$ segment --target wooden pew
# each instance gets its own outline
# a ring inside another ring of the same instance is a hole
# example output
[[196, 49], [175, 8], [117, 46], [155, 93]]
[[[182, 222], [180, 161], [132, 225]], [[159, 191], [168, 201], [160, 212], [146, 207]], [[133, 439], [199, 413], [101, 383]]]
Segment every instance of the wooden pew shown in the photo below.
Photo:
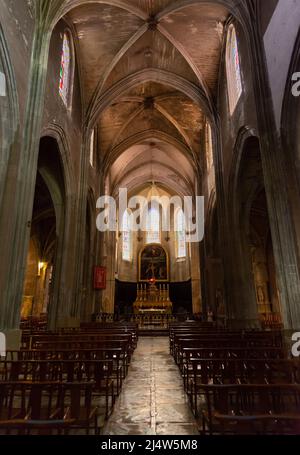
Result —
[[0, 433], [10, 434], [15, 430], [27, 434], [37, 430], [45, 434], [51, 434], [53, 429], [57, 429], [58, 433], [62, 432], [67, 433], [71, 430], [84, 429], [88, 435], [92, 428], [96, 434], [99, 434], [98, 415], [98, 408], [92, 406], [92, 395], [93, 383], [74, 383], [74, 384], [51, 382], [0, 382]]
[[300, 434], [300, 385], [272, 385], [266, 384], [250, 385], [241, 384], [237, 385], [202, 385], [202, 393], [205, 398], [206, 404], [206, 408], [202, 410], [202, 432], [212, 434]]
[[91, 382], [94, 384], [93, 393], [94, 396], [101, 396], [105, 397], [105, 417], [108, 417], [113, 408], [118, 390], [115, 391], [113, 373], [113, 362], [110, 360], [21, 360], [17, 361], [0, 361], [0, 378], [3, 383], [8, 381], [28, 383], [47, 382], [87, 383]]
[[203, 384], [296, 384], [300, 384], [300, 361], [297, 359], [278, 359], [274, 360], [262, 359], [198, 359], [191, 358], [186, 366], [184, 373], [184, 384], [185, 390], [189, 397], [194, 414], [198, 415], [198, 400], [201, 394], [201, 388]]

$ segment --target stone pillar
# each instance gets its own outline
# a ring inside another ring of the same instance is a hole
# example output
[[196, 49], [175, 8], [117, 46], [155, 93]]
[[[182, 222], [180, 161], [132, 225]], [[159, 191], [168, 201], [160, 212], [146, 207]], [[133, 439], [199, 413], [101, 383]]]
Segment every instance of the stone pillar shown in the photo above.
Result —
[[229, 262], [224, 264], [224, 273], [229, 266], [231, 271], [227, 271], [227, 276], [230, 276], [230, 293], [229, 295], [230, 301], [227, 305], [227, 325], [233, 329], [245, 329], [260, 328], [260, 324], [258, 314], [255, 287], [252, 270], [251, 256], [247, 238], [244, 232], [244, 227], [239, 225], [232, 226], [232, 234], [229, 236], [231, 257]]
[[192, 300], [193, 314], [197, 314], [202, 313], [202, 304], [201, 285], [201, 281], [200, 266], [201, 268], [200, 260], [199, 243], [190, 243], [191, 253], [191, 274], [192, 296]]
[[79, 191], [77, 208], [78, 212], [78, 222], [76, 236], [76, 247], [75, 262], [76, 266], [75, 275], [75, 295], [74, 302], [71, 306], [71, 314], [74, 319], [79, 319], [82, 312], [81, 308], [85, 301], [85, 292], [84, 274], [83, 270], [84, 266], [85, 241], [86, 231], [86, 216], [88, 193], [88, 180], [89, 158], [89, 150], [90, 132], [88, 128], [84, 132], [84, 136], [82, 146], [80, 162], [80, 172]]
[[16, 348], [20, 343], [20, 332], [19, 328], [21, 312], [22, 296], [31, 226], [31, 220], [35, 186], [40, 136], [43, 113], [45, 88], [47, 72], [48, 57], [52, 23], [57, 9], [63, 2], [62, 0], [36, 0], [33, 4], [33, 11], [35, 15], [35, 25], [28, 84], [27, 99], [20, 152], [15, 147], [10, 158], [14, 164], [8, 171], [5, 190], [5, 197], [2, 202], [0, 222], [0, 235], [2, 246], [2, 257], [0, 275], [0, 329], [6, 334], [8, 342], [8, 348]]
[[225, 313], [224, 290], [224, 275], [222, 262], [220, 258], [214, 258], [207, 256], [206, 259], [206, 296], [207, 302], [206, 306], [212, 308], [213, 312], [218, 320], [222, 320], [222, 324], [225, 325]]
[[274, 115], [271, 90], [269, 85], [263, 41], [259, 20], [252, 20], [249, 26], [249, 32], [252, 63], [254, 70], [254, 90], [256, 94], [257, 111], [263, 171], [270, 221], [274, 254], [276, 264], [277, 274], [284, 325], [286, 329], [300, 329], [300, 287], [299, 264], [297, 256], [297, 244], [293, 227], [293, 222], [290, 205], [288, 198], [288, 191], [285, 154], [278, 139], [278, 133]]
[[106, 289], [101, 292], [101, 312], [113, 314], [114, 313], [115, 287], [115, 267], [116, 245], [116, 232], [106, 232], [103, 237], [104, 237], [104, 241], [102, 258], [101, 265], [105, 266], [107, 271]]
[[46, 81], [49, 46], [51, 34], [50, 25], [53, 19], [53, 10], [61, 3], [56, 0], [41, 0], [35, 4], [35, 27], [30, 68], [26, 110], [21, 150], [16, 166], [17, 170], [17, 178], [8, 183], [13, 191], [7, 191], [11, 188], [5, 189], [12, 199], [11, 204], [4, 204], [1, 215], [0, 230], [1, 238], [5, 239], [1, 272], [0, 293], [1, 297], [0, 328], [9, 328], [13, 329], [19, 327], [22, 295], [31, 225], [31, 220], [35, 186], [41, 126], [43, 114], [45, 86]]

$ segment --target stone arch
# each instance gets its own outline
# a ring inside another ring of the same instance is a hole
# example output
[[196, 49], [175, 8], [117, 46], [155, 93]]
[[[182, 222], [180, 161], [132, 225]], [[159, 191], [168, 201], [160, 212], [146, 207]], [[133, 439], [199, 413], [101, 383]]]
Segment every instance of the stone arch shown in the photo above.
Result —
[[[246, 178], [249, 173], [250, 156], [247, 152], [255, 142], [259, 144], [259, 140], [253, 128], [246, 126], [241, 128], [238, 134], [233, 153], [231, 170], [229, 178], [227, 204], [228, 210], [228, 222], [230, 239], [231, 267], [230, 285], [231, 293], [227, 310], [230, 320], [248, 320], [249, 325], [254, 326], [258, 323], [256, 300], [251, 268], [251, 257], [248, 245], [248, 237], [245, 223], [247, 208], [251, 199], [249, 192], [253, 193], [253, 183]], [[243, 180], [249, 185], [246, 189]], [[254, 184], [254, 192], [257, 188]]]
[[60, 158], [63, 171], [64, 180], [65, 186], [65, 193], [68, 198], [74, 193], [75, 189], [75, 176], [73, 163], [71, 159], [70, 147], [69, 144], [68, 139], [63, 128], [58, 125], [59, 124], [50, 123], [42, 130], [41, 134], [41, 138], [46, 137], [50, 137], [54, 139], [57, 143], [60, 153]]
[[[260, 320], [264, 323], [266, 315], [273, 313], [268, 296], [267, 260], [265, 252], [267, 237], [272, 234], [269, 217], [261, 155], [260, 142], [259, 137], [255, 134], [255, 130], [249, 127], [245, 127], [240, 130], [236, 143], [233, 158], [233, 164], [230, 175], [228, 197], [228, 216], [231, 235], [232, 260], [231, 267], [233, 271], [232, 283], [234, 307], [233, 311], [235, 316], [241, 311], [245, 319], [249, 318], [254, 321], [257, 312]], [[239, 302], [243, 302], [245, 308], [239, 308]], [[264, 281], [261, 279], [264, 274]], [[256, 240], [260, 236], [260, 241]]]
[[[71, 177], [64, 167], [64, 162], [66, 158], [67, 149], [68, 150], [64, 135], [60, 135], [49, 127], [48, 130], [44, 131], [40, 141], [40, 145], [39, 158], [37, 168], [37, 182], [35, 191], [34, 202], [33, 216], [31, 232], [38, 226], [39, 221], [39, 217], [43, 218], [40, 213], [39, 202], [41, 196], [40, 189], [41, 185], [48, 194], [48, 199], [49, 209], [53, 210], [50, 229], [53, 223], [56, 232], [52, 236], [52, 242], [48, 249], [51, 247], [51, 255], [47, 257], [40, 257], [39, 261], [50, 260], [51, 274], [51, 287], [49, 291], [49, 303], [47, 307], [48, 317], [48, 326], [52, 329], [56, 327], [63, 311], [67, 307], [66, 302], [71, 302], [72, 298], [67, 281], [72, 272], [68, 266], [68, 255], [70, 248], [71, 241], [69, 232], [72, 220], [72, 214], [70, 196], [71, 195], [70, 184]], [[68, 186], [68, 196], [66, 189]], [[40, 186], [37, 185], [40, 181]]]

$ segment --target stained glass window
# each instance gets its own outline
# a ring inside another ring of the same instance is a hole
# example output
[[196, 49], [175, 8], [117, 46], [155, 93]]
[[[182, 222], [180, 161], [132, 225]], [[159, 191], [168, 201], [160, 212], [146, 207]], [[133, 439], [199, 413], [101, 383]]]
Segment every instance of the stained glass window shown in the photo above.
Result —
[[227, 80], [229, 101], [230, 113], [232, 114], [236, 107], [242, 93], [242, 86], [240, 64], [240, 59], [238, 50], [238, 46], [236, 32], [234, 26], [230, 25], [228, 32], [227, 39], [226, 64]]
[[94, 165], [95, 151], [95, 130], [93, 129], [91, 133], [90, 142], [90, 164], [93, 168]]
[[67, 33], [64, 34], [61, 59], [60, 72], [59, 93], [64, 102], [67, 107], [69, 103], [70, 86], [71, 68], [71, 54], [70, 41], [69, 37]]
[[186, 241], [185, 222], [185, 218], [182, 209], [181, 209], [176, 212], [175, 225], [176, 250], [176, 256], [179, 260], [180, 259], [186, 258], [187, 251], [186, 246]]
[[156, 208], [152, 208], [148, 211], [147, 224], [147, 233], [146, 242], [149, 243], [159, 243], [161, 242], [160, 229], [160, 217], [159, 210]]
[[127, 209], [124, 213], [122, 223], [122, 257], [124, 261], [131, 261], [132, 259], [132, 218], [131, 214]]

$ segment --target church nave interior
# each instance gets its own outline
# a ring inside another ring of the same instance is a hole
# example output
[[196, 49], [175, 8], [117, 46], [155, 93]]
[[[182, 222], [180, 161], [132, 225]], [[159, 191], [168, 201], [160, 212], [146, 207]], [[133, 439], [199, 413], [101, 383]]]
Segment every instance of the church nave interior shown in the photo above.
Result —
[[83, 434], [124, 435], [300, 434], [300, 295], [299, 126], [300, 2], [283, 0], [4, 0], [0, 6], [0, 233], [2, 257], [0, 269], [0, 434]]

